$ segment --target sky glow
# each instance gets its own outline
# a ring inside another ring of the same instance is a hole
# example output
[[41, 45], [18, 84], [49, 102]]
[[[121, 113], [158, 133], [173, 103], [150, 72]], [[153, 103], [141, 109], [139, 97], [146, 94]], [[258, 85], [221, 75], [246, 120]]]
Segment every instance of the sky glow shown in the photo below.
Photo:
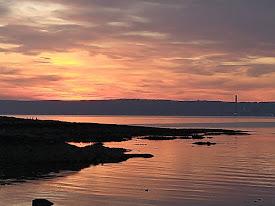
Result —
[[155, 99], [190, 100], [211, 100], [234, 101], [234, 95], [238, 93], [240, 101], [275, 101], [275, 1], [271, 0], [175, 0], [171, 1], [165, 0], [47, 0], [43, 1], [33, 0], [0, 0], [0, 99], [33, 100], [81, 100], [126, 98]]

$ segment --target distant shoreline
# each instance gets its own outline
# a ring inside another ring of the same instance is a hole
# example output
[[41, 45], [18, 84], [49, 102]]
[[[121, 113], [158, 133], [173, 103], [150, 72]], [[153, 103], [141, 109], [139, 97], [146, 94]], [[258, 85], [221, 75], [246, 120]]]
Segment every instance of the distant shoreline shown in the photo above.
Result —
[[179, 101], [163, 100], [119, 99], [117, 100], [103, 100], [81, 101], [26, 101], [4, 100], [0, 100], [0, 114], [7, 115], [120, 115], [143, 116], [275, 116], [275, 102], [232, 102], [210, 101]]

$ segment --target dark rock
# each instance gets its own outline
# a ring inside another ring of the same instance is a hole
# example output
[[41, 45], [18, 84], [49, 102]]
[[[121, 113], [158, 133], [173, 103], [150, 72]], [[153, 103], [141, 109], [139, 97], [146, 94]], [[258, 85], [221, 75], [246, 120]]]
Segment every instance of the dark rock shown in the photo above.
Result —
[[192, 134], [192, 139], [204, 139], [205, 137], [201, 135], [195, 134], [193, 136]]
[[34, 199], [32, 202], [32, 206], [51, 206], [55, 204], [45, 199]]
[[192, 144], [203, 145], [204, 145], [211, 146], [209, 145], [214, 145], [217, 143], [213, 143], [208, 141], [206, 142], [196, 142]]
[[146, 158], [151, 158], [154, 156], [151, 154], [124, 154], [129, 158], [139, 157]]

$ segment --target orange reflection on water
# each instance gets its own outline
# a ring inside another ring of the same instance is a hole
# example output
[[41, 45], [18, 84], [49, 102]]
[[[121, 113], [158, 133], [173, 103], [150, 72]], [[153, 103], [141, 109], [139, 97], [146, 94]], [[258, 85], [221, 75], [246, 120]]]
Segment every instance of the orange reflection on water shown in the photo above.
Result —
[[[150, 159], [135, 158], [119, 164], [108, 164], [89, 167], [77, 173], [46, 184], [46, 186], [55, 188], [62, 184], [61, 190], [66, 193], [73, 193], [78, 194], [81, 202], [81, 196], [89, 194], [91, 198], [102, 203], [102, 198], [124, 205], [145, 205], [149, 204], [160, 205], [166, 205], [171, 204], [175, 205], [188, 204], [196, 204], [202, 201], [207, 205], [219, 205], [223, 202], [242, 205], [244, 199], [247, 201], [256, 199], [258, 197], [263, 197], [268, 201], [272, 201], [275, 183], [275, 155], [273, 151], [275, 144], [274, 138], [269, 138], [268, 144], [257, 144], [261, 142], [261, 136], [242, 136], [238, 137], [228, 136], [220, 136], [212, 139], [219, 144], [210, 147], [193, 145], [193, 140], [148, 141], [139, 139], [126, 142], [116, 143], [106, 143], [106, 146], [132, 149], [132, 153], [150, 153], [155, 156]], [[83, 205], [89, 205], [82, 202], [80, 203]]]
[[[213, 206], [224, 205], [261, 205], [253, 201], [261, 198], [266, 205], [274, 205], [275, 183], [275, 133], [274, 128], [254, 128], [255, 132], [251, 135], [245, 136], [217, 136], [210, 140], [218, 144], [211, 146], [199, 146], [192, 144], [195, 140], [184, 140], [152, 141], [140, 139], [134, 139], [130, 141], [113, 143], [105, 143], [105, 146], [132, 149], [131, 153], [149, 153], [155, 156], [149, 159], [133, 158], [121, 163], [92, 166], [76, 172], [60, 172], [59, 177], [49, 180], [42, 180], [24, 184], [19, 187], [11, 186], [13, 192], [5, 192], [6, 198], [1, 199], [2, 203], [7, 203], [13, 198], [19, 197], [27, 201], [25, 190], [29, 193], [29, 197], [43, 197], [51, 200], [60, 206], [75, 205], [87, 206], [92, 205], [138, 205], [142, 206], [153, 205], [209, 205]], [[151, 117], [147, 117], [144, 122], [148, 121]], [[232, 120], [225, 117], [224, 121]], [[128, 116], [125, 121], [129, 121]]]

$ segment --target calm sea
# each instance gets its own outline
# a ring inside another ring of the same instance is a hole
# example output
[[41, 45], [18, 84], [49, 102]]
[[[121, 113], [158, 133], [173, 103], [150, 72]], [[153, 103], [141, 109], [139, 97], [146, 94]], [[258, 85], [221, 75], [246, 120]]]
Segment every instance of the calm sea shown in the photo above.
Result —
[[137, 139], [120, 143], [108, 143], [107, 146], [131, 149], [133, 153], [150, 153], [154, 155], [152, 159], [134, 158], [122, 163], [91, 166], [78, 172], [66, 171], [59, 173], [55, 179], [34, 180], [0, 187], [0, 206], [30, 206], [33, 198], [45, 198], [55, 203], [56, 206], [89, 206], [96, 205], [109, 206], [137, 205], [141, 206], [158, 205], [200, 205], [204, 206], [249, 205], [275, 205], [275, 118], [255, 117], [174, 117], [118, 116], [19, 116], [26, 118], [51, 119], [75, 122], [92, 122], [179, 128], [224, 128], [244, 130], [250, 131], [252, 135], [244, 136], [217, 136], [210, 140], [218, 144], [209, 147], [192, 145], [193, 140], [152, 141]]

